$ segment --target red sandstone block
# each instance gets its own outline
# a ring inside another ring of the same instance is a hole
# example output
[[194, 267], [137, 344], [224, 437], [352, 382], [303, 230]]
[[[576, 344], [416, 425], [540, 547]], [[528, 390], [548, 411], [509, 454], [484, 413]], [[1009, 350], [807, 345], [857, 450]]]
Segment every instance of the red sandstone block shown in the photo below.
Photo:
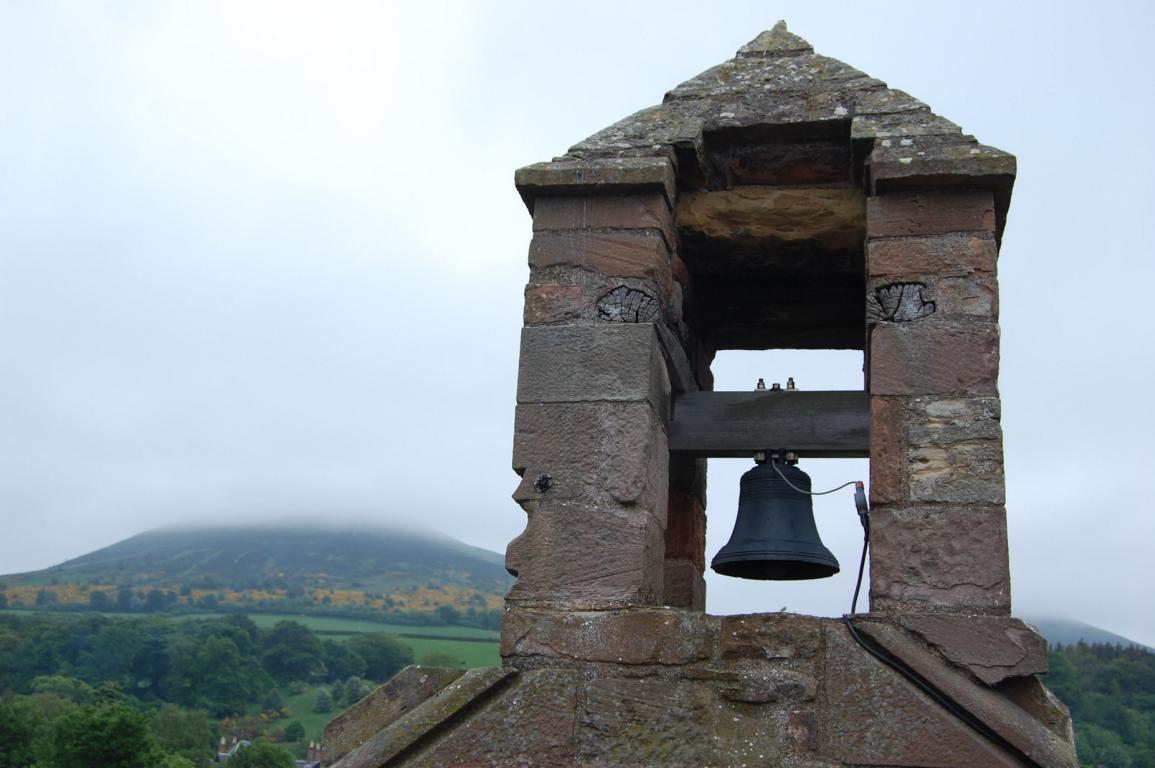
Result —
[[871, 513], [871, 610], [879, 611], [971, 612], [988, 615], [1008, 615], [1010, 610], [1009, 571], [1005, 511], [1001, 506], [960, 506], [879, 507]]
[[526, 529], [507, 549], [505, 565], [519, 576], [507, 596], [507, 601], [545, 603], [593, 608], [610, 608], [631, 605], [656, 605], [661, 601], [664, 575], [664, 554], [663, 533], [660, 521], [642, 506], [618, 504], [591, 504], [580, 501], [546, 501], [521, 502], [528, 517]]
[[812, 659], [823, 652], [823, 634], [822, 621], [814, 617], [785, 613], [761, 613], [753, 614], [722, 616], [719, 636], [719, 652], [724, 660], [749, 659], [770, 660]]
[[622, 503], [635, 505], [648, 510], [665, 526], [668, 485], [667, 442], [666, 433], [651, 407], [645, 403], [603, 403], [522, 404], [516, 408], [513, 459], [513, 467], [523, 478], [513, 497], [518, 503], [549, 499], [582, 500], [592, 505]]
[[529, 264], [536, 268], [561, 266], [574, 267], [611, 277], [652, 279], [659, 287], [662, 296], [668, 296], [672, 281], [670, 257], [664, 238], [656, 230], [637, 232], [624, 231], [612, 232], [564, 231], [538, 232], [530, 243]]
[[664, 564], [663, 605], [694, 611], [704, 611], [706, 588], [701, 567], [688, 560], [676, 560], [666, 559]]
[[998, 282], [992, 275], [978, 275], [966, 277], [942, 277], [934, 275], [921, 275], [897, 279], [892, 277], [874, 278], [867, 283], [867, 316], [871, 322], [910, 322], [933, 316], [936, 320], [965, 319], [976, 318], [994, 320], [998, 317]]
[[602, 323], [594, 325], [567, 325], [523, 328], [517, 392], [517, 403], [550, 403], [616, 401], [649, 401], [662, 419], [667, 419], [671, 388], [663, 354], [655, 326], [648, 323]]
[[553, 657], [567, 660], [635, 665], [678, 666], [700, 661], [709, 656], [707, 616], [653, 608], [635, 608], [619, 611], [564, 611], [513, 606], [507, 608], [502, 627], [502, 657]]
[[666, 556], [667, 560], [686, 560], [692, 562], [700, 573], [704, 568], [706, 519], [703, 503], [697, 496], [690, 494], [671, 493], [668, 498], [667, 519], [665, 534]]
[[868, 239], [866, 247], [867, 275], [872, 278], [929, 275], [952, 276], [966, 276], [977, 273], [994, 275], [997, 265], [997, 249], [992, 233], [950, 233], [926, 237], [905, 237], [890, 239]]
[[923, 320], [911, 323], [881, 324], [872, 329], [870, 344], [869, 373], [871, 395], [903, 395], [948, 394], [996, 395], [999, 357], [997, 324], [989, 323], [964, 324]]
[[937, 235], [953, 232], [993, 232], [995, 227], [995, 211], [993, 195], [989, 190], [967, 191], [904, 192], [870, 197], [867, 202], [867, 238]]
[[555, 283], [527, 286], [525, 290], [525, 301], [523, 313], [523, 323], [529, 326], [571, 321], [580, 317], [583, 309], [583, 291], [580, 285], [562, 285]]
[[627, 230], [648, 229], [672, 232], [672, 214], [663, 193], [659, 193], [619, 196], [553, 197], [538, 199], [535, 203], [533, 223], [533, 231], [587, 229], [623, 229]]
[[907, 498], [905, 464], [906, 460], [904, 435], [906, 426], [901, 399], [876, 397], [870, 399], [870, 496], [872, 504], [885, 504], [898, 502]]
[[976, 277], [967, 278], [942, 278], [936, 281], [932, 295], [936, 303], [936, 315], [946, 318], [953, 317], [973, 317], [997, 320], [999, 315], [999, 300], [997, 280], [992, 277]]

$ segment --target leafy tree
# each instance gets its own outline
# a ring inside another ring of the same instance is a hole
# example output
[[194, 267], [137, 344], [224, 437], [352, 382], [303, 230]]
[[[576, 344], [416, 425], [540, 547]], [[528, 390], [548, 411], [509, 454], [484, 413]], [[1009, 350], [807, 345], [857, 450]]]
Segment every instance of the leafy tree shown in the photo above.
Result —
[[291, 753], [268, 742], [262, 741], [255, 741], [250, 746], [239, 749], [236, 753], [228, 762], [228, 768], [294, 768], [294, 759]]
[[209, 593], [199, 598], [196, 602], [196, 606], [209, 610], [216, 610], [219, 606], [219, 599], [215, 594]]
[[279, 712], [284, 708], [284, 701], [278, 689], [273, 687], [266, 695], [262, 703], [262, 710], [266, 711]]
[[205, 761], [195, 762], [182, 755], [175, 753], [171, 753], [164, 756], [157, 765], [157, 768], [194, 768], [205, 763]]
[[313, 712], [318, 713], [327, 713], [332, 711], [333, 705], [332, 700], [329, 694], [323, 690], [318, 693], [313, 706]]
[[413, 663], [413, 651], [393, 635], [382, 633], [356, 635], [348, 641], [351, 650], [363, 658], [366, 663], [366, 677], [381, 682], [387, 680], [403, 667]]
[[342, 688], [341, 695], [341, 699], [346, 706], [350, 706], [358, 702], [372, 691], [372, 687], [364, 680], [356, 676], [350, 676], [345, 682]]
[[55, 724], [47, 753], [47, 764], [53, 768], [90, 768], [95, 765], [104, 768], [155, 768], [160, 754], [149, 730], [148, 717], [121, 704], [101, 708], [87, 707], [62, 716]]
[[455, 625], [461, 623], [462, 615], [459, 609], [452, 605], [445, 604], [437, 607], [434, 612], [438, 619], [446, 624]]
[[115, 681], [105, 681], [95, 688], [95, 701], [100, 705], [116, 704], [125, 702], [127, 698], [120, 686]]
[[45, 589], [41, 589], [36, 593], [35, 604], [36, 608], [45, 608], [57, 606], [57, 595], [53, 592]]
[[366, 672], [366, 664], [365, 659], [351, 649], [348, 643], [328, 639], [322, 642], [322, 660], [327, 671], [327, 679], [332, 680], [342, 680], [352, 676], [363, 676]]
[[118, 610], [128, 612], [135, 611], [139, 606], [139, 600], [135, 592], [132, 588], [124, 586], [118, 589], [116, 605]]
[[28, 721], [32, 724], [34, 731], [33, 742], [46, 744], [50, 739], [54, 723], [65, 715], [81, 708], [68, 700], [52, 694], [36, 693], [27, 696], [23, 696], [16, 700], [18, 707], [27, 713]]
[[84, 632], [82, 646], [76, 658], [75, 674], [83, 679], [91, 681], [114, 681], [126, 688], [132, 686], [135, 681], [131, 673], [132, 660], [144, 644], [145, 636], [142, 623], [137, 620], [105, 622], [95, 627], [93, 632]]
[[163, 751], [181, 756], [195, 766], [203, 765], [216, 755], [212, 726], [205, 711], [182, 709], [172, 704], [165, 704], [153, 716], [149, 724], [149, 728], [155, 740]]
[[162, 611], [167, 607], [165, 593], [158, 589], [154, 588], [147, 593], [143, 606], [143, 610], [150, 613]]
[[292, 720], [285, 728], [285, 739], [290, 742], [299, 742], [305, 737], [305, 730], [302, 724], [296, 720]]
[[289, 620], [280, 621], [261, 638], [261, 660], [266, 670], [276, 679], [281, 681], [317, 679], [324, 673], [321, 643], [315, 634], [305, 625]]
[[34, 752], [33, 747], [35, 731], [30, 712], [25, 708], [0, 699], [0, 765], [10, 768], [27, 768], [34, 764]]
[[252, 685], [252, 671], [242, 657], [234, 641], [225, 637], [214, 637], [206, 640], [198, 648], [195, 655], [193, 678], [193, 703], [204, 707], [217, 716], [231, 715], [241, 711], [256, 695]]
[[113, 601], [104, 590], [93, 589], [89, 591], [88, 600], [90, 609], [96, 611], [111, 611], [114, 607]]
[[32, 682], [31, 688], [33, 692], [51, 694], [81, 705], [92, 704], [96, 698], [96, 690], [85, 681], [59, 675], [51, 676], [38, 676]]

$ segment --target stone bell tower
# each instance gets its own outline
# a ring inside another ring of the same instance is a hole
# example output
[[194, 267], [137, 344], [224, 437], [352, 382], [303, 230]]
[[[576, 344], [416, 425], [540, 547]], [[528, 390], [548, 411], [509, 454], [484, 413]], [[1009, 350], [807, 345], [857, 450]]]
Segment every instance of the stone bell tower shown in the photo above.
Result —
[[[564, 157], [518, 170], [515, 182], [532, 218], [513, 449], [517, 502], [526, 513], [526, 529], [507, 549], [507, 568], [518, 577], [505, 602], [501, 667], [466, 672], [410, 667], [328, 727], [326, 765], [355, 766], [1077, 766], [1068, 715], [1036, 677], [1046, 670], [1045, 642], [1031, 627], [1011, 617], [999, 401], [997, 256], [1016, 170], [1013, 156], [980, 143], [915, 99], [836, 60], [820, 56], [781, 23], [739, 50], [736, 57], [672, 89], [662, 101], [576, 144]], [[706, 459], [782, 449], [806, 458], [869, 456], [871, 519], [869, 611], [843, 621], [779, 613], [713, 617], [704, 613]], [[718, 349], [861, 349], [864, 356], [864, 388], [851, 392], [714, 392], [709, 365]]]

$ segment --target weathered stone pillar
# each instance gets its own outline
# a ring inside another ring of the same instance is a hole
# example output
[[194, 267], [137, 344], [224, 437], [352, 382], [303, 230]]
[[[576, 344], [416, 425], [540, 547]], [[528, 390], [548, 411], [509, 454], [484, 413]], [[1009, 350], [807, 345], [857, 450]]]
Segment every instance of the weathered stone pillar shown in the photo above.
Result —
[[705, 566], [706, 498], [706, 460], [683, 457], [672, 457], [670, 464], [670, 487], [665, 544], [664, 600], [666, 605], [700, 611], [705, 611], [705, 583], [703, 575]]
[[592, 609], [661, 604], [664, 590], [668, 479], [667, 431], [671, 390], [658, 329], [671, 304], [672, 282], [670, 247], [674, 239], [667, 182], [672, 178], [668, 160], [649, 160], [603, 164], [545, 164], [522, 170], [517, 183], [532, 208], [534, 234], [529, 253], [531, 274], [527, 292], [518, 386], [513, 464], [522, 479], [513, 496], [527, 514], [526, 531], [509, 546], [506, 565], [519, 576], [507, 599], [511, 609], [526, 604]]
[[1008, 615], [1010, 604], [998, 374], [998, 297], [996, 276], [995, 208], [991, 191], [900, 191], [869, 198], [866, 251], [869, 331], [868, 376], [871, 399], [871, 495], [872, 507], [871, 606], [874, 611], [934, 611]]

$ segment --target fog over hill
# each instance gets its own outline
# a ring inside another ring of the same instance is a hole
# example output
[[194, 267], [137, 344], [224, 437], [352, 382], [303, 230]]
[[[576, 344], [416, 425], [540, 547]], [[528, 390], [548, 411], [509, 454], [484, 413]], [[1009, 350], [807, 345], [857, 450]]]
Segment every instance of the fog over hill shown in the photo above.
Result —
[[436, 581], [443, 584], [503, 594], [511, 581], [498, 554], [462, 543], [443, 534], [409, 528], [359, 525], [297, 523], [292, 525], [252, 525], [174, 526], [148, 531], [42, 571], [0, 577], [10, 584], [111, 584], [138, 587], [170, 587], [177, 585], [244, 588], [265, 587], [320, 587], [385, 591]]

